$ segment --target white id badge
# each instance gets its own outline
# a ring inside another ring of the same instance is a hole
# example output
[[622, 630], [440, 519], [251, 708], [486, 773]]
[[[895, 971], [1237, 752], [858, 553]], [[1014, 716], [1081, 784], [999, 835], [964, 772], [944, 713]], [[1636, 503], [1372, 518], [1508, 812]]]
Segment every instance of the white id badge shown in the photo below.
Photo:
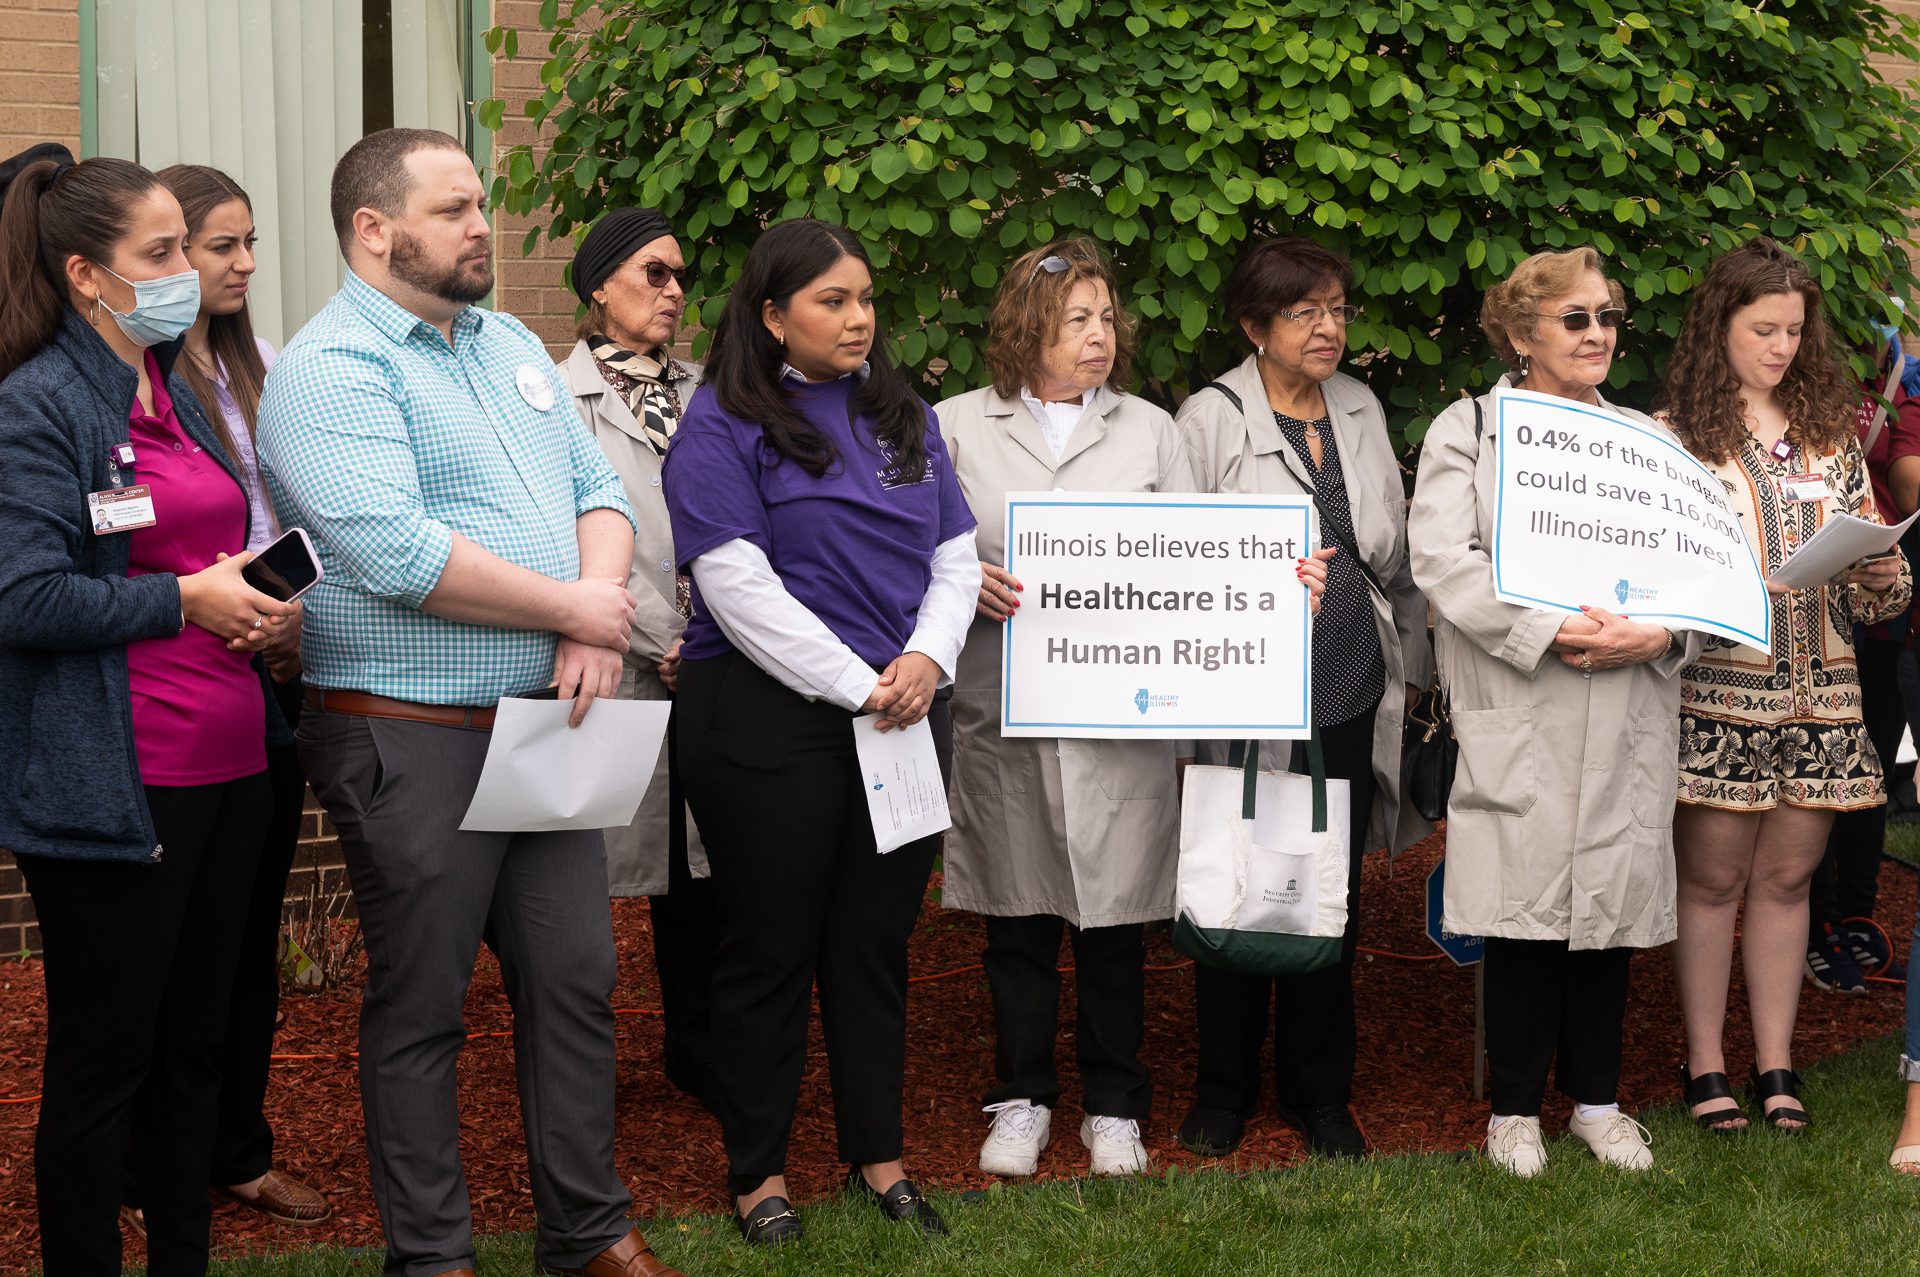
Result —
[[1819, 502], [1831, 494], [1826, 481], [1820, 474], [1787, 474], [1781, 481], [1782, 490], [1788, 502]]
[[104, 490], [88, 494], [87, 500], [93, 531], [98, 535], [126, 532], [155, 525], [157, 521], [153, 499], [148, 485], [134, 485], [128, 487]]

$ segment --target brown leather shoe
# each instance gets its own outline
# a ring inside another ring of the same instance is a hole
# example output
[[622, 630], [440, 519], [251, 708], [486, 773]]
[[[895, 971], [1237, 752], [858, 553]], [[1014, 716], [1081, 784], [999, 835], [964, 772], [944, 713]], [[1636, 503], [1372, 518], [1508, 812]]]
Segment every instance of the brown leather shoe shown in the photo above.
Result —
[[277, 1170], [269, 1170], [261, 1182], [256, 1198], [244, 1198], [224, 1187], [215, 1187], [211, 1194], [218, 1203], [231, 1202], [259, 1212], [281, 1223], [298, 1226], [314, 1225], [331, 1217], [334, 1209], [324, 1196], [303, 1182]]
[[623, 1238], [578, 1269], [544, 1268], [544, 1272], [561, 1274], [565, 1277], [685, 1277], [681, 1271], [667, 1266], [654, 1255], [643, 1235], [635, 1227]]

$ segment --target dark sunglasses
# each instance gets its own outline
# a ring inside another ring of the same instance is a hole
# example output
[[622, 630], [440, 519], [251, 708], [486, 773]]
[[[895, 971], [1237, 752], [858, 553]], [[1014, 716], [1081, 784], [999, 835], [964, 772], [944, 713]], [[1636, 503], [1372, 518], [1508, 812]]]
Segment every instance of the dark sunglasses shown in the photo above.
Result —
[[1576, 310], [1558, 314], [1536, 313], [1537, 317], [1558, 320], [1567, 332], [1582, 332], [1596, 322], [1603, 328], [1616, 329], [1624, 324], [1627, 312], [1622, 308], [1607, 308], [1596, 312]]
[[648, 286], [658, 289], [664, 288], [670, 279], [677, 281], [683, 291], [687, 290], [690, 284], [691, 276], [690, 268], [673, 269], [658, 261], [648, 261], [642, 264]]

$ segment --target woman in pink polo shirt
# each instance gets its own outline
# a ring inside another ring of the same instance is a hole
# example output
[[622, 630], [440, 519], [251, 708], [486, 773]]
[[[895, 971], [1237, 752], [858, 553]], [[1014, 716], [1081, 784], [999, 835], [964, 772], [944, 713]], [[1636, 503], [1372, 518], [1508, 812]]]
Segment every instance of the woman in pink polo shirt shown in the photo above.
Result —
[[178, 201], [143, 167], [113, 158], [74, 164], [63, 148], [43, 147], [0, 170], [0, 445], [0, 767], [0, 844], [15, 853], [35, 905], [43, 946], [49, 1029], [34, 1163], [44, 1271], [118, 1277], [122, 1255], [117, 1217], [123, 1182], [132, 1181], [147, 1212], [148, 1270], [155, 1277], [204, 1273], [208, 1254], [208, 1180], [228, 993], [270, 797], [265, 771], [265, 705], [253, 655], [283, 631], [289, 609], [243, 583], [249, 499], [199, 403], [174, 369], [183, 334], [199, 312], [199, 278], [182, 253], [188, 233]]

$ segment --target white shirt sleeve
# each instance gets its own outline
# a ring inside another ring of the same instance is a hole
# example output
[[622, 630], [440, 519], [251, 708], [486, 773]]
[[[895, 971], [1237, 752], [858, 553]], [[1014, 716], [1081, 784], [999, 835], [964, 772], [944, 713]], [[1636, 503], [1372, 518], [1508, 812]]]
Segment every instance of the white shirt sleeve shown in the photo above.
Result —
[[932, 578], [920, 604], [916, 627], [904, 650], [923, 653], [935, 662], [941, 672], [937, 687], [949, 686], [975, 610], [982, 577], [974, 530], [970, 530], [937, 546], [932, 562]]
[[786, 588], [761, 549], [741, 537], [701, 554], [689, 566], [702, 603], [731, 644], [792, 691], [810, 700], [824, 700], [858, 713], [877, 685], [878, 675]]

